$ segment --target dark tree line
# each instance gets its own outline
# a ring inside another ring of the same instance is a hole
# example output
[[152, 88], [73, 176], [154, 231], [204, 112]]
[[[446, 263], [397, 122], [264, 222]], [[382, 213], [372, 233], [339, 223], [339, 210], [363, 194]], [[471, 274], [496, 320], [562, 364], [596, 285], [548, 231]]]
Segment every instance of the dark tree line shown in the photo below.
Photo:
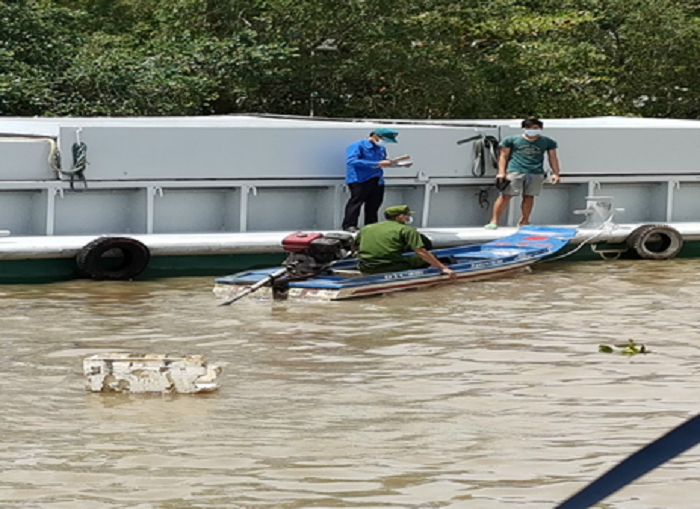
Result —
[[403, 118], [505, 118], [526, 116], [559, 117], [606, 115], [700, 118], [700, 0], [119, 0], [0, 0], [0, 114], [16, 116], [63, 116], [204, 115], [249, 112], [346, 117]]

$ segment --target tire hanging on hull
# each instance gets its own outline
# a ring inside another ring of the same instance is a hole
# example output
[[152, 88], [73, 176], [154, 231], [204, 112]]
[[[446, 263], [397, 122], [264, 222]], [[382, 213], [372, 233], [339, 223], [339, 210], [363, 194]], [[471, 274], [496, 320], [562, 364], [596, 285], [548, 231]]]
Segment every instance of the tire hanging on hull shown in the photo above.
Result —
[[[150, 252], [147, 246], [135, 239], [124, 237], [102, 237], [92, 241], [83, 247], [76, 256], [76, 263], [81, 274], [94, 280], [132, 280], [146, 269], [150, 260]], [[117, 263], [109, 263], [113, 258], [117, 258]]]
[[674, 228], [667, 225], [659, 224], [647, 224], [639, 227], [630, 234], [626, 242], [628, 247], [643, 259], [656, 260], [667, 260], [676, 256], [681, 250], [683, 246], [683, 238], [680, 232]]

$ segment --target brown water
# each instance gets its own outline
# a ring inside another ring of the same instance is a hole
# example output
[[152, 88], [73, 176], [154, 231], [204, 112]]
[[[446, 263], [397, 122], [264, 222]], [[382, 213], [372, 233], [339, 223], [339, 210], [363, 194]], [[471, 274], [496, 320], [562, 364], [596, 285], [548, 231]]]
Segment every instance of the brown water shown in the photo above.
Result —
[[[700, 377], [700, 260], [668, 262], [607, 262], [538, 265], [532, 273], [501, 280], [461, 284], [358, 301], [304, 304], [244, 300], [227, 307], [216, 307], [208, 277], [136, 283], [73, 282], [42, 286], [0, 286], [1, 393], [0, 434], [0, 507], [57, 508], [463, 508], [552, 507], [632, 452], [699, 411]], [[86, 393], [81, 360], [91, 354], [111, 351], [204, 355], [224, 368], [219, 392], [209, 395], [154, 396]], [[700, 471], [700, 448], [688, 452], [609, 498], [607, 508], [696, 508]], [[598, 352], [598, 346], [630, 340], [645, 345], [653, 353], [631, 357]]]

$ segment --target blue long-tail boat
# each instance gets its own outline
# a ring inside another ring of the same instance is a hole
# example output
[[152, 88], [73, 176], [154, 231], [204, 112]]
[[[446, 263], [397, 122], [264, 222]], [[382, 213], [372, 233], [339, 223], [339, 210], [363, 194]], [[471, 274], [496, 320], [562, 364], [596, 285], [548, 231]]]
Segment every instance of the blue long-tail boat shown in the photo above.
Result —
[[[228, 304], [259, 289], [265, 289], [262, 293], [265, 297], [271, 294], [275, 298], [321, 300], [341, 300], [420, 288], [455, 281], [435, 268], [416, 269], [376, 274], [364, 274], [357, 269], [357, 259], [341, 259], [320, 267], [314, 274], [303, 277], [289, 277], [289, 271], [285, 266], [259, 270], [253, 270], [215, 279], [214, 293], [222, 299], [222, 304]], [[433, 250], [433, 254], [456, 273], [456, 281], [484, 279], [503, 275], [523, 268], [552, 255], [564, 247], [575, 236], [576, 228], [528, 226], [519, 229], [515, 234], [482, 244]]]

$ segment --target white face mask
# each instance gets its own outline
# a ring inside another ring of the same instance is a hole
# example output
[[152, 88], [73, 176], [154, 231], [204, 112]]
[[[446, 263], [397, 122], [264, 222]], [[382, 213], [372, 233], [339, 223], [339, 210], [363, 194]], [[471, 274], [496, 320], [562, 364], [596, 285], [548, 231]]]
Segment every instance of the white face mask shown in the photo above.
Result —
[[536, 137], [541, 135], [543, 130], [539, 129], [525, 129], [524, 132], [526, 136], [532, 137]]
[[385, 141], [383, 139], [379, 139], [375, 144], [378, 146], [383, 146], [385, 145]]
[[404, 224], [410, 225], [413, 224], [413, 216], [409, 216], [407, 220], [406, 220]]

